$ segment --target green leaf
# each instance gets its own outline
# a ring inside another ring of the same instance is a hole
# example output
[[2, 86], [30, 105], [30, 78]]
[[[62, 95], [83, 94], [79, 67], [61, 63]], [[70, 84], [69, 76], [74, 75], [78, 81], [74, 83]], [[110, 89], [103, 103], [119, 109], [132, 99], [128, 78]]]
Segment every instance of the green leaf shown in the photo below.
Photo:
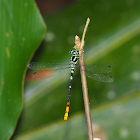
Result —
[[20, 114], [22, 109], [22, 98], [24, 82], [25, 73], [27, 68], [26, 67], [30, 59], [33, 52], [37, 47], [40, 43], [43, 37], [45, 30], [45, 26], [37, 8], [33, 1], [23, 0], [25, 1], [13, 0], [15, 1], [5, 0], [0, 0], [0, 37], [1, 41], [0, 52], [0, 129], [1, 127], [0, 134], [0, 139], [2, 140], [6, 140], [10, 138], [14, 131]]
[[[102, 126], [103, 131], [107, 139], [139, 139], [139, 133], [133, 131], [134, 126], [140, 120], [138, 119], [139, 113], [138, 108], [133, 112], [134, 108], [139, 106], [138, 98], [139, 96], [140, 72], [139, 73], [140, 65], [139, 66], [140, 58], [140, 17], [139, 19], [140, 10], [139, 6], [140, 2], [139, 0], [133, 1], [123, 1], [119, 2], [116, 0], [113, 1], [109, 0], [92, 1], [88, 0], [86, 1], [80, 1], [56, 14], [44, 17], [47, 24], [48, 30], [41, 48], [35, 55], [33, 61], [37, 61], [55, 63], [68, 63], [71, 56], [68, 52], [73, 48], [75, 35], [79, 35], [81, 37], [87, 17], [91, 19], [87, 32], [85, 40], [85, 64], [109, 65], [113, 67], [113, 72], [109, 74], [114, 77], [114, 82], [109, 84], [107, 83], [103, 83], [87, 79], [90, 104], [92, 116], [92, 120], [98, 126]], [[26, 82], [24, 109], [21, 116], [15, 136], [19, 139], [53, 139], [57, 137], [59, 139], [86, 139], [87, 137], [85, 118], [81, 119], [83, 116], [80, 114], [73, 117], [75, 113], [84, 111], [83, 100], [79, 73], [77, 71], [74, 75], [74, 79], [72, 84], [71, 101], [69, 118], [66, 124], [64, 124], [63, 119], [67, 98], [70, 73], [69, 69], [42, 81]], [[125, 103], [125, 107], [123, 111], [124, 114], [120, 114], [121, 108]], [[131, 122], [132, 118], [136, 120], [134, 125]], [[124, 101], [129, 97], [128, 104]], [[93, 111], [96, 106], [97, 114]], [[119, 109], [113, 106], [120, 105]], [[128, 125], [130, 129], [125, 132]], [[138, 93], [137, 98], [133, 97], [137, 93]], [[121, 117], [127, 118], [127, 123], [123, 118]], [[117, 113], [117, 119], [114, 114]], [[120, 134], [122, 129], [124, 133]], [[114, 109], [112, 113], [112, 105]], [[121, 127], [117, 127], [119, 123]], [[29, 130], [31, 134], [27, 134]], [[118, 99], [117, 104], [115, 101]], [[124, 115], [129, 113], [128, 116]], [[29, 138], [25, 137], [29, 135]]]

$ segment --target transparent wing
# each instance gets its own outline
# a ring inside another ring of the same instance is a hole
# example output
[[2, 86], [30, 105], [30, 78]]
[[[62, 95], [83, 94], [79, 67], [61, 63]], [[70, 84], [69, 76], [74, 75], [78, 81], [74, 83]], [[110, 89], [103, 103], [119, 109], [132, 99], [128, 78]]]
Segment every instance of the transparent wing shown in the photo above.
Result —
[[[30, 69], [37, 70], [51, 70], [51, 69], [53, 70], [70, 68], [71, 67], [70, 64], [64, 63], [53, 63], [37, 62], [32, 62], [30, 63], [26, 66]], [[101, 65], [85, 65], [85, 69], [88, 71], [92, 71], [94, 73], [108, 73], [112, 71], [112, 70], [111, 66]], [[75, 66], [79, 68], [79, 65], [77, 65]]]
[[92, 79], [98, 81], [110, 83], [114, 81], [112, 80], [114, 80], [112, 76], [106, 74], [100, 73], [94, 73], [91, 71], [86, 71], [86, 76], [87, 76]]
[[[64, 69], [71, 68], [71, 65], [66, 63], [53, 63], [37, 62], [32, 62], [30, 63], [26, 66], [30, 69], [31, 69], [36, 71], [38, 71], [33, 73], [32, 78], [39, 79], [41, 79], [46, 77], [48, 76], [45, 76], [44, 71], [42, 75], [42, 71], [39, 70], [52, 70], [52, 74], [55, 70], [60, 70]], [[112, 71], [112, 70], [111, 66], [101, 65], [85, 65], [86, 73], [87, 76], [92, 79], [98, 81], [104, 82], [108, 82], [109, 83], [114, 81], [112, 80], [114, 80], [112, 76], [104, 74], [102, 73], [108, 73]], [[79, 68], [79, 65], [76, 65], [76, 68]], [[48, 75], [47, 73], [46, 75]], [[45, 72], [46, 74], [46, 71]], [[48, 74], [48, 71], [47, 72]]]
[[[108, 73], [113, 71], [112, 67], [111, 66], [103, 65], [85, 65], [86, 76], [92, 79], [97, 81], [106, 82], [110, 83], [114, 81], [112, 80], [114, 80], [112, 76], [105, 74], [103, 73]], [[79, 65], [75, 66], [77, 67], [81, 66]]]
[[108, 73], [113, 71], [112, 67], [111, 66], [103, 65], [85, 65], [85, 69], [86, 71], [90, 71], [94, 73]]
[[32, 79], [33, 79], [37, 80], [46, 78], [51, 76], [55, 73], [54, 72], [65, 69], [70, 68], [70, 64], [64, 63], [53, 63], [37, 62], [32, 62], [30, 63], [26, 66], [30, 69], [34, 70], [35, 71], [31, 74], [30, 74]]
[[30, 69], [35, 70], [54, 70], [65, 69], [70, 67], [70, 64], [64, 63], [52, 63], [38, 62], [32, 62], [30, 63], [26, 66]]
[[30, 81], [33, 81], [46, 78], [51, 77], [54, 73], [54, 71], [52, 70], [41, 70], [37, 71], [30, 73], [26, 75], [26, 79]]

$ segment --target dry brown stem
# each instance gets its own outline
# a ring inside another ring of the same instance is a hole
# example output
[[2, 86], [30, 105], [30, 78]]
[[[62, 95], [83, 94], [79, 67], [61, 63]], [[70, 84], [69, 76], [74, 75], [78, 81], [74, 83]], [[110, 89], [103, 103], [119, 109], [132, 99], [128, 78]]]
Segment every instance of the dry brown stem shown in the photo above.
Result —
[[90, 111], [89, 99], [88, 94], [87, 85], [86, 76], [84, 64], [84, 40], [87, 28], [90, 21], [90, 19], [88, 18], [85, 26], [81, 42], [80, 43], [80, 39], [76, 34], [75, 39], [75, 44], [74, 48], [79, 51], [80, 51], [81, 55], [80, 60], [79, 58], [80, 68], [81, 78], [82, 84], [83, 94], [85, 109], [86, 119], [87, 121], [88, 135], [89, 140], [93, 140], [93, 136], [92, 125]]

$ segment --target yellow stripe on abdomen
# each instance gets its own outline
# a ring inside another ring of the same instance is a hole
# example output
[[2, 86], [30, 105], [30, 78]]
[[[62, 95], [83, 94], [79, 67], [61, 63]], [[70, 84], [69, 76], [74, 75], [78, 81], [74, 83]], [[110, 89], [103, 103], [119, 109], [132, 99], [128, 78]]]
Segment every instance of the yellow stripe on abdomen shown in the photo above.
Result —
[[67, 121], [68, 117], [69, 109], [70, 100], [68, 103], [67, 101], [67, 104], [64, 116], [64, 121]]

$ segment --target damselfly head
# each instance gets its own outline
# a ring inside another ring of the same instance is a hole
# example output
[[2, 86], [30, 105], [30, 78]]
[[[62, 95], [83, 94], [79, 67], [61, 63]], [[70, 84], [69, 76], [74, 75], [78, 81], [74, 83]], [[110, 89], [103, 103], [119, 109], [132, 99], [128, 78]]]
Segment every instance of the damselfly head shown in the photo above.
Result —
[[80, 51], [70, 50], [69, 53], [75, 55], [80, 55]]

